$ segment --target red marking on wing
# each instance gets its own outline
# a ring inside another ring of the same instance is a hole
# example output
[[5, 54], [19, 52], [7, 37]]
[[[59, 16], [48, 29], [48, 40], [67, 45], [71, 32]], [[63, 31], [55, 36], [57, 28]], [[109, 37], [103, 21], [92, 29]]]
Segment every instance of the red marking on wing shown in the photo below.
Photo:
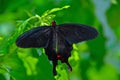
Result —
[[57, 59], [61, 59], [61, 55], [59, 54], [57, 54]]

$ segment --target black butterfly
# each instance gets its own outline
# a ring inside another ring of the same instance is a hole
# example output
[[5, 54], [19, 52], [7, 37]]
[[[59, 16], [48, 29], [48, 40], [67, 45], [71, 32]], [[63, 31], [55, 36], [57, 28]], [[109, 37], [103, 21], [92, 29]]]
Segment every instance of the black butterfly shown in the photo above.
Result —
[[89, 40], [95, 38], [98, 34], [97, 30], [89, 26], [81, 24], [74, 24], [68, 23], [70, 24], [64, 24], [56, 25], [56, 23], [54, 20], [52, 23], [52, 26], [45, 26], [34, 28], [28, 31], [27, 31], [18, 37], [16, 41], [16, 45], [19, 47], [24, 48], [39, 48], [43, 47], [45, 50], [45, 52], [49, 59], [50, 60], [53, 62], [53, 74], [56, 75], [57, 73], [56, 74], [56, 69], [57, 61], [60, 60], [61, 60], [62, 63], [66, 63], [68, 65], [68, 69], [71, 71], [72, 69], [69, 63], [68, 64], [68, 59], [71, 55], [71, 50], [73, 49], [72, 45], [73, 43], [77, 43], [82, 41]]

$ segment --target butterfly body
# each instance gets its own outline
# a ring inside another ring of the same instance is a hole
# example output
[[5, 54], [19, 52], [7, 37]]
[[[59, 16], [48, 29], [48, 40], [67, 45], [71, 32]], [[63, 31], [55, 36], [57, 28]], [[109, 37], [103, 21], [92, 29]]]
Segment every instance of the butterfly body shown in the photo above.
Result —
[[73, 46], [72, 48], [73, 43], [77, 43], [82, 41], [89, 40], [95, 38], [98, 34], [97, 30], [91, 27], [85, 25], [79, 24], [66, 24], [56, 25], [55, 21], [53, 21], [52, 24], [52, 26], [46, 26], [34, 28], [28, 31], [27, 31], [18, 37], [16, 41], [16, 45], [19, 47], [24, 48], [39, 48], [43, 47], [45, 50], [45, 52], [48, 57], [48, 59], [52, 61], [53, 63], [53, 71], [54, 75], [58, 74], [56, 72], [56, 68], [55, 70], [57, 63], [57, 61], [60, 60], [62, 62], [67, 64], [68, 65], [68, 69], [71, 71], [72, 69], [69, 63], [68, 64], [68, 59], [71, 55], [71, 50], [72, 52]]
[[58, 28], [54, 23], [54, 26], [53, 24], [51, 28], [50, 32], [51, 30], [50, 34], [51, 36], [48, 41], [48, 44], [45, 49], [45, 52], [49, 59], [50, 60], [54, 61], [53, 62], [54, 67], [53, 65], [53, 72], [55, 76], [56, 74], [56, 68], [55, 70], [57, 63], [58, 62], [56, 61], [61, 60], [61, 62], [69, 64], [68, 65], [70, 66], [68, 66], [71, 71], [72, 69], [68, 62], [68, 59], [71, 55], [72, 45], [70, 45], [67, 41], [66, 39], [65, 41], [64, 35], [60, 35], [62, 34], [60, 33]]

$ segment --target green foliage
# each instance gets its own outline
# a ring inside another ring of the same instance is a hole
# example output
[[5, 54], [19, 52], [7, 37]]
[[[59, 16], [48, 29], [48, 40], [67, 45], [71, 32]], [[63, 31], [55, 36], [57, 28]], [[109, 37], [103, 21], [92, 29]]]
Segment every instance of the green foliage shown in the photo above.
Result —
[[[0, 58], [0, 80], [56, 80], [110, 80], [120, 80], [120, 48], [119, 50], [120, 44], [120, 22], [119, 24], [120, 18], [119, 19], [120, 9], [120, 1], [118, 0], [98, 0], [100, 1], [92, 0], [46, 0], [48, 1], [42, 0], [9, 0], [11, 1], [5, 0], [1, 0], [0, 3]], [[56, 69], [59, 75], [53, 76], [52, 69], [52, 65], [49, 61], [47, 57], [44, 53], [44, 49], [40, 48], [25, 49], [19, 48], [15, 45], [16, 38], [21, 34], [26, 31], [38, 26], [51, 25], [52, 20], [56, 20], [57, 24], [68, 23], [79, 23], [94, 26], [98, 30], [99, 34], [97, 38], [93, 40], [88, 41], [73, 45], [73, 49], [71, 53], [72, 56], [68, 59], [74, 71], [70, 72], [69, 72], [66, 64], [62, 63], [59, 61]], [[68, 5], [66, 6], [63, 5]]]

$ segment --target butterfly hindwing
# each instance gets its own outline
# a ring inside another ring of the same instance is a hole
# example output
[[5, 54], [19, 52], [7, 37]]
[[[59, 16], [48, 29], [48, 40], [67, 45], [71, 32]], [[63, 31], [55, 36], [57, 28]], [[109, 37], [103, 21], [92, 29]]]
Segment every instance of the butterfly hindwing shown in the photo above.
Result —
[[35, 48], [40, 47], [45, 47], [46, 46], [50, 36], [50, 31], [51, 33], [50, 27], [46, 26], [48, 27], [40, 27], [34, 28], [28, 31], [27, 31], [18, 37], [16, 41], [17, 46], [18, 46], [22, 48], [26, 48], [35, 47], [33, 48], [37, 47]]
[[62, 25], [58, 25], [58, 29], [59, 31], [70, 44], [77, 43], [82, 41], [89, 40], [95, 38], [98, 34], [97, 30], [89, 26], [88, 26], [81, 24], [60, 24]]

